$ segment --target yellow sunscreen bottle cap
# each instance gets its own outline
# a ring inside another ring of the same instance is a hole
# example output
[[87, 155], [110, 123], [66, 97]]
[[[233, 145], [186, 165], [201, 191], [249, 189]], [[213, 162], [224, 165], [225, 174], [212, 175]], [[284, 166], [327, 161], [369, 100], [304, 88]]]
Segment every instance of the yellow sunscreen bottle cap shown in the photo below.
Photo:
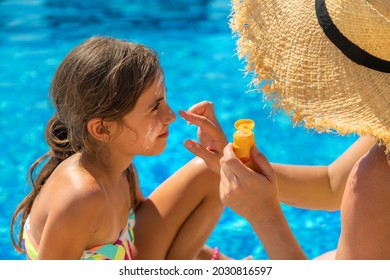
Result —
[[250, 149], [254, 144], [255, 143], [254, 134], [252, 130], [254, 129], [255, 123], [253, 120], [247, 119], [240, 119], [235, 122], [234, 127], [235, 127], [237, 131], [233, 134], [234, 145], [239, 147], [242, 148], [246, 148]]
[[233, 135], [233, 147], [236, 155], [242, 162], [248, 166], [252, 165], [251, 160], [250, 152], [255, 143], [254, 133], [252, 131], [255, 125], [254, 121], [247, 119], [241, 119], [236, 121], [234, 125], [237, 131]]

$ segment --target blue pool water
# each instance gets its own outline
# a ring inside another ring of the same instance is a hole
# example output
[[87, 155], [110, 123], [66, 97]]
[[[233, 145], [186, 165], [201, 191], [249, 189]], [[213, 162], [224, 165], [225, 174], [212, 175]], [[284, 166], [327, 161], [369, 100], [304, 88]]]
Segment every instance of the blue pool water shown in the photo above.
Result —
[[[165, 71], [169, 102], [173, 110], [185, 109], [202, 100], [209, 100], [215, 103], [216, 113], [230, 141], [235, 119], [252, 118], [256, 123], [256, 143], [271, 161], [298, 164], [328, 164], [356, 139], [352, 136], [343, 138], [336, 135], [318, 134], [300, 127], [293, 129], [288, 118], [280, 114], [271, 114], [271, 107], [263, 102], [261, 96], [253, 92], [247, 93], [250, 77], [244, 78], [243, 71], [244, 66], [235, 54], [235, 41], [228, 26], [230, 4], [228, 0], [149, 0], [129, 1], [121, 0], [111, 1], [99, 0], [91, 1], [69, 0], [2, 0], [0, 4], [0, 211], [0, 259], [24, 259], [11, 246], [9, 235], [10, 218], [17, 204], [29, 190], [25, 178], [29, 165], [47, 150], [43, 135], [44, 126], [53, 111], [47, 97], [48, 88], [54, 71], [66, 54], [75, 46], [92, 35], [108, 35], [145, 44], [157, 50]], [[340, 212], [310, 211], [284, 206], [283, 208], [292, 229], [307, 255], [312, 258], [336, 246], [340, 230]], [[143, 191], [147, 196], [160, 183], [193, 156], [181, 145], [187, 138], [196, 138], [196, 130], [179, 118], [171, 127], [167, 149], [162, 155], [154, 157], [141, 157], [136, 159]], [[266, 259], [267, 255], [246, 221], [227, 209], [207, 243], [212, 247], [217, 246], [226, 254], [239, 259], [251, 254], [256, 259]]]

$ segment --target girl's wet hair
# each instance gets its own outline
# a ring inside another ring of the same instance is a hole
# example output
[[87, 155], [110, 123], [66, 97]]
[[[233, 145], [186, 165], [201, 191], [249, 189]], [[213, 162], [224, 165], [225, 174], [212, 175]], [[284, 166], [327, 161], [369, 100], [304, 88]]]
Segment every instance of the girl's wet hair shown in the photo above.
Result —
[[[63, 160], [78, 152], [88, 153], [98, 160], [98, 156], [104, 145], [96, 140], [88, 133], [87, 122], [93, 118], [100, 118], [104, 129], [103, 121], [116, 121], [121, 122], [122, 117], [134, 108], [139, 98], [144, 91], [162, 71], [156, 52], [143, 45], [107, 37], [92, 37], [75, 48], [67, 55], [58, 68], [53, 78], [50, 90], [50, 96], [53, 101], [56, 111], [47, 124], [45, 132], [46, 141], [50, 149], [47, 153], [35, 161], [29, 169], [28, 180], [33, 189], [17, 207], [11, 221], [11, 239], [14, 246], [19, 252], [23, 252], [22, 243], [23, 228], [34, 201], [40, 190], [54, 170]], [[132, 206], [135, 206], [135, 169], [132, 164], [126, 171], [131, 188]], [[21, 215], [19, 236], [15, 239], [14, 229], [16, 218]], [[37, 168], [42, 162], [45, 162], [35, 178], [34, 174]]]

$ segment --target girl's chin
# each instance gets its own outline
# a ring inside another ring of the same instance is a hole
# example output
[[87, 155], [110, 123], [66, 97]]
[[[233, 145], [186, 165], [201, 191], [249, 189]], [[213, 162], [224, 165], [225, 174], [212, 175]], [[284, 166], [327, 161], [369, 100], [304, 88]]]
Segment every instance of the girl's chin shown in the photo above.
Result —
[[158, 155], [165, 151], [166, 147], [166, 144], [162, 145], [154, 146], [153, 148], [147, 149], [145, 150], [143, 155], [147, 156], [151, 156]]

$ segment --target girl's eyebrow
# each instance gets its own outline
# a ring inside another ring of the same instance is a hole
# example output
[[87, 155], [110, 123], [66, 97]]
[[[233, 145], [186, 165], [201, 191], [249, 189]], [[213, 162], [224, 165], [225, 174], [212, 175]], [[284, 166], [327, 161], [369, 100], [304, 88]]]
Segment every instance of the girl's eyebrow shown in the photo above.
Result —
[[152, 104], [147, 107], [150, 109], [151, 109], [158, 103], [165, 99], [165, 98], [167, 94], [167, 90], [168, 92], [166, 85], [164, 85], [164, 88], [165, 92], [164, 96], [158, 98], [153, 101], [155, 102], [150, 103]]

